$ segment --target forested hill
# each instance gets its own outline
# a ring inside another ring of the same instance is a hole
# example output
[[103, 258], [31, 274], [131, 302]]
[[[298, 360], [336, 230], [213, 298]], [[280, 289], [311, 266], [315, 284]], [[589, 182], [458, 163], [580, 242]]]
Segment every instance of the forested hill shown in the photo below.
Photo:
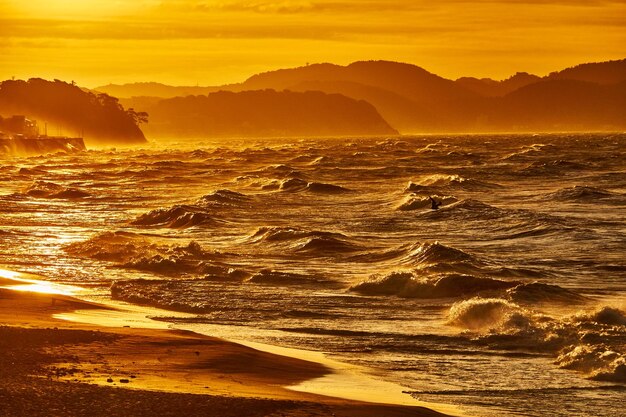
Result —
[[19, 80], [8, 80], [0, 83], [0, 115], [7, 116], [19, 114], [25, 115], [38, 121], [41, 128], [47, 122], [50, 134], [61, 134], [69, 136], [83, 136], [88, 143], [119, 144], [129, 144], [144, 143], [146, 139], [138, 124], [147, 120], [147, 114], [136, 112], [132, 109], [125, 110], [117, 99], [106, 94], [89, 92], [73, 84], [57, 80], [49, 81], [33, 77], [27, 81]]
[[249, 137], [320, 136], [365, 135], [394, 135], [398, 133], [379, 114], [373, 106], [365, 101], [352, 99], [339, 94], [327, 94], [320, 92], [297, 92], [267, 90], [236, 92], [219, 91], [205, 96], [189, 96], [162, 100], [148, 110], [151, 115], [151, 121], [146, 127], [146, 133], [151, 137], [222, 137], [226, 136]]

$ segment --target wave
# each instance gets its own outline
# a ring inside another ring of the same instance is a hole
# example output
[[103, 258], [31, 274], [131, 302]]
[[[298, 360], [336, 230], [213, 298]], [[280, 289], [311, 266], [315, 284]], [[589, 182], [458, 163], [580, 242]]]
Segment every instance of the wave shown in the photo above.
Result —
[[363, 249], [357, 245], [332, 236], [315, 236], [307, 239], [296, 247], [296, 251], [302, 253], [326, 255], [330, 255], [353, 252], [361, 250]]
[[248, 278], [246, 282], [262, 284], [283, 285], [291, 285], [314, 284], [332, 282], [321, 277], [291, 272], [282, 272], [269, 269], [264, 269], [255, 273]]
[[475, 221], [490, 222], [487, 226], [494, 235], [490, 239], [501, 240], [541, 236], [549, 234], [581, 231], [583, 226], [591, 224], [583, 218], [570, 218], [553, 215], [531, 210], [521, 209], [499, 208], [474, 199], [465, 199], [437, 209], [420, 212], [418, 216], [432, 220], [461, 222], [466, 221]]
[[32, 197], [38, 198], [61, 199], [79, 199], [89, 197], [90, 194], [77, 188], [65, 187], [51, 182], [41, 181], [36, 181], [25, 190], [24, 193]]
[[523, 174], [538, 175], [548, 174], [553, 175], [563, 174], [571, 171], [578, 171], [588, 169], [587, 165], [581, 163], [564, 160], [552, 160], [550, 161], [535, 161], [519, 171], [517, 171]]
[[512, 319], [512, 314], [517, 314], [522, 310], [519, 306], [507, 300], [498, 298], [475, 298], [455, 303], [449, 310], [449, 324], [472, 330], [496, 327], [501, 326], [507, 321]]
[[530, 159], [535, 158], [547, 152], [554, 151], [556, 147], [551, 144], [532, 144], [527, 146], [522, 146], [519, 151], [514, 152], [503, 157], [504, 160], [513, 161], [520, 160], [522, 161]]
[[281, 164], [271, 165], [252, 172], [250, 174], [256, 175], [279, 178], [283, 179], [301, 177], [302, 173], [287, 165]]
[[509, 210], [498, 208], [474, 199], [464, 199], [445, 206], [437, 210], [432, 210], [421, 214], [431, 217], [435, 219], [448, 220], [492, 220], [504, 217], [511, 213]]
[[278, 189], [282, 191], [295, 192], [300, 192], [305, 191], [324, 194], [337, 194], [351, 192], [348, 189], [337, 185], [318, 182], [310, 182], [297, 178], [289, 178], [280, 182]]
[[253, 243], [266, 243], [283, 245], [297, 253], [311, 255], [327, 256], [353, 252], [364, 249], [350, 240], [347, 236], [341, 233], [312, 230], [308, 230], [286, 227], [260, 227], [248, 240]]
[[429, 265], [445, 263], [479, 263], [478, 259], [474, 256], [468, 253], [458, 249], [444, 245], [438, 242], [432, 243], [421, 243], [410, 246], [407, 251], [407, 256], [411, 259], [412, 263], [416, 263], [422, 265]]
[[502, 186], [498, 184], [463, 177], [455, 174], [451, 175], [445, 174], [435, 174], [423, 178], [418, 182], [415, 183], [410, 180], [404, 191], [407, 192], [431, 192], [438, 189], [455, 189], [467, 191], [485, 191], [502, 188]]
[[216, 226], [223, 222], [199, 207], [190, 205], [177, 205], [170, 208], [161, 208], [149, 211], [129, 223], [135, 226], [149, 226], [175, 228], [183, 229], [198, 226]]
[[244, 194], [226, 189], [221, 189], [212, 192], [200, 198], [196, 203], [198, 205], [204, 207], [234, 207], [248, 204], [252, 199], [251, 197]]
[[455, 303], [450, 309], [448, 315], [449, 324], [469, 330], [478, 334], [474, 341], [494, 349], [540, 351], [554, 355], [556, 365], [564, 369], [570, 369], [585, 373], [588, 378], [601, 381], [626, 382], [626, 312], [616, 308], [605, 306], [591, 312], [585, 312], [560, 318], [556, 318], [532, 311], [508, 300], [500, 298], [474, 298]]
[[350, 287], [351, 291], [367, 295], [394, 295], [407, 298], [420, 298], [424, 299], [437, 298], [447, 298], [471, 296], [488, 291], [496, 291], [511, 288], [519, 283], [466, 275], [452, 274], [434, 278], [421, 278], [410, 272], [394, 272], [384, 276], [374, 276], [367, 280]]
[[524, 283], [507, 290], [507, 297], [516, 303], [536, 305], [542, 303], [548, 303], [552, 304], [556, 303], [567, 304], [581, 304], [591, 301], [586, 297], [582, 296], [574, 291], [566, 289], [556, 285], [552, 285], [538, 282]]
[[596, 202], [594, 201], [610, 198], [616, 196], [615, 194], [603, 189], [587, 186], [578, 186], [563, 188], [555, 192], [551, 193], [545, 195], [545, 198], [552, 200], [565, 201], [569, 201]]
[[555, 364], [561, 368], [579, 371], [587, 374], [588, 378], [599, 381], [626, 383], [626, 355], [615, 351], [603, 345], [595, 345], [586, 344], [568, 347], [555, 359]]
[[47, 173], [46, 169], [34, 167], [36, 168], [29, 168], [23, 167], [18, 170], [18, 174], [27, 176], [42, 175], [46, 174]]
[[[396, 208], [397, 210], [404, 211], [409, 211], [421, 209], [431, 209], [432, 203], [429, 196], [422, 196], [415, 194], [411, 194], [403, 199], [403, 200]], [[441, 207], [454, 203], [458, 201], [455, 197], [451, 196], [441, 196], [436, 194], [432, 196], [436, 201], [441, 203]]]
[[312, 231], [288, 227], [277, 226], [275, 227], [259, 227], [250, 238], [251, 241], [256, 243], [263, 242], [277, 242], [292, 241], [304, 238], [318, 237], [321, 238], [326, 237], [342, 239], [347, 239], [346, 235], [336, 232]]
[[121, 267], [170, 275], [174, 274], [217, 275], [221, 277], [232, 276], [234, 272], [231, 267], [220, 262], [221, 253], [206, 250], [196, 242], [192, 241], [185, 245], [167, 245], [154, 243], [150, 238], [130, 232], [116, 231], [118, 232], [105, 232], [94, 236], [82, 242], [73, 243], [65, 247], [66, 252], [76, 256], [112, 262]]
[[158, 247], [143, 236], [128, 232], [116, 231], [118, 232], [105, 232], [94, 236], [82, 242], [73, 243], [65, 247], [65, 251], [74, 255], [101, 260], [117, 262], [126, 262], [137, 256], [154, 250]]

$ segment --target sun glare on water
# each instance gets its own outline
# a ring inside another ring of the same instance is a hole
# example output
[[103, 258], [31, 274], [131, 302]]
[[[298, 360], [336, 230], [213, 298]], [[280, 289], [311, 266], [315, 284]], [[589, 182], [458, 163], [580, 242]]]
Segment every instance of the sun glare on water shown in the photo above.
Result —
[[46, 294], [65, 295], [69, 296], [75, 294], [78, 289], [79, 288], [45, 281], [20, 278], [23, 274], [13, 271], [2, 269], [0, 269], [0, 277], [10, 281], [10, 282], [5, 285], [0, 286], [1, 289], [7, 289], [11, 290]]

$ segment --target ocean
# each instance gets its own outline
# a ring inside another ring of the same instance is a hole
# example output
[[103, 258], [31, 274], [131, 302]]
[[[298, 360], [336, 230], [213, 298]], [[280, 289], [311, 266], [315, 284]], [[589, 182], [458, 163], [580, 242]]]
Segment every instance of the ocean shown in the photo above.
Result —
[[513, 134], [509, 135], [457, 135], [366, 138], [192, 141], [157, 143], [130, 149], [103, 148], [82, 153], [24, 157], [0, 157], [0, 268], [39, 275], [50, 281], [84, 287], [86, 298], [115, 301], [161, 308], [158, 319], [179, 327], [256, 342], [323, 352], [333, 359], [362, 366], [372, 377], [402, 385], [406, 394], [421, 400], [452, 404], [471, 416], [622, 416], [626, 401], [626, 134]]

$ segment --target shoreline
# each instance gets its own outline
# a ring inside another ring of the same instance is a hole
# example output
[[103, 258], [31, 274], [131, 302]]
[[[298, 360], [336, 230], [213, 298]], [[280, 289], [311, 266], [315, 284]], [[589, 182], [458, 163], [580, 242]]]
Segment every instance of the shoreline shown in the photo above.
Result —
[[[6, 415], [22, 415], [25, 411], [18, 398], [31, 404], [30, 415], [48, 415], [46, 402], [55, 401], [50, 397], [37, 407], [32, 397], [45, 399], [47, 392], [59, 392], [60, 397], [78, 395], [78, 400], [64, 402], [62, 415], [100, 415], [84, 413], [85, 402], [97, 404], [104, 410], [120, 401], [92, 393], [103, 391], [135, 398], [137, 408], [128, 415], [148, 415], [154, 400], [178, 405], [168, 414], [166, 405], [158, 411], [163, 415], [271, 415], [279, 411], [287, 416], [332, 415], [349, 417], [364, 416], [448, 416], [454, 407], [436, 404], [431, 405], [446, 414], [434, 411], [406, 394], [407, 404], [386, 404], [379, 402], [386, 394], [364, 401], [357, 396], [342, 395], [341, 385], [353, 384], [355, 392], [372, 381], [375, 391], [385, 384], [379, 385], [371, 378], [358, 381], [351, 372], [343, 372], [333, 360], [324, 359], [323, 354], [315, 352], [305, 355], [299, 350], [215, 338], [185, 330], [170, 329], [166, 323], [146, 318], [136, 322], [133, 314], [105, 305], [82, 300], [59, 291], [47, 292], [51, 286], [64, 287], [44, 281], [41, 288], [33, 277], [7, 271], [0, 276], [0, 332], [4, 333], [0, 347], [0, 357], [12, 359], [13, 368], [21, 372], [1, 371], [0, 400], [6, 396]], [[87, 311], [92, 320], [78, 319]], [[216, 409], [218, 403], [234, 413]], [[19, 386], [19, 396], [12, 390]], [[180, 400], [186, 403], [181, 410]]]

